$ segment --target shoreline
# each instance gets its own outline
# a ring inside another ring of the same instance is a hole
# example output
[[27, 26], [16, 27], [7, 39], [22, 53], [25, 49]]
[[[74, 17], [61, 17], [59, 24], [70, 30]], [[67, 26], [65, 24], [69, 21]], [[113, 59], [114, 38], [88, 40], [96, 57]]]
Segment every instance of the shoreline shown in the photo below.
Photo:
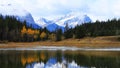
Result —
[[12, 42], [4, 43], [0, 44], [0, 48], [13, 48], [26, 47], [30, 47], [43, 46], [60, 46], [73, 47], [79, 47], [77, 48], [84, 47], [82, 48], [86, 47], [99, 48], [104, 48], [108, 47], [109, 49], [109, 47], [113, 48], [111, 47], [115, 48], [120, 47], [120, 42], [104, 43], [81, 43], [77, 42], [79, 43], [67, 42], [62, 43], [64, 42], [54, 42], [46, 41], [40, 42], [42, 41], [38, 42], [24, 42], [26, 43], [22, 42]]
[[70, 51], [68, 50], [75, 51], [120, 51], [120, 47], [118, 48], [109, 48], [111, 47], [103, 48], [98, 48], [84, 47], [73, 47], [59, 46], [38, 46], [34, 47], [28, 47], [24, 48], [26, 47], [22, 48], [24, 47], [12, 48], [0, 48], [0, 50], [5, 50], [3, 51], [8, 50], [12, 50], [19, 51], [26, 50], [30, 51], [30, 50], [34, 51], [39, 50], [44, 50], [57, 51], [57, 50], [64, 51]]
[[0, 44], [0, 48], [27, 48], [32, 47], [47, 46], [55, 46], [62, 47], [60, 46], [70, 47], [85, 48], [120, 48], [120, 41], [115, 40], [118, 38], [115, 36], [106, 36], [108, 37], [104, 36], [106, 37], [98, 37], [92, 38], [88, 37], [81, 39], [68, 39], [56, 42], [54, 41], [49, 41], [51, 40], [44, 41], [30, 42], [9, 42]]

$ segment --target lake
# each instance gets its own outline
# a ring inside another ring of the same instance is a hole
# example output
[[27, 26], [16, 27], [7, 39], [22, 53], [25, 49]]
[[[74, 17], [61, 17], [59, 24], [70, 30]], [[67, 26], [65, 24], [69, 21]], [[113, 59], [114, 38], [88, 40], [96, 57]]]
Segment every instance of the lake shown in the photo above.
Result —
[[16, 50], [12, 49], [14, 50], [0, 50], [0, 68], [120, 68], [120, 51], [95, 51], [89, 50], [91, 51], [77, 50], [68, 50], [70, 49], [66, 50], [44, 50], [46, 49], [42, 50]]

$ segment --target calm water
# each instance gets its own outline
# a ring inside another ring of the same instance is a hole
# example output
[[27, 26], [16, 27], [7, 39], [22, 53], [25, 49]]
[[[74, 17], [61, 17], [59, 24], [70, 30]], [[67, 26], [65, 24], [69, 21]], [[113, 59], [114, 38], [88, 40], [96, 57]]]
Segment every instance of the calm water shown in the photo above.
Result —
[[115, 52], [116, 51], [112, 52], [106, 51], [107, 52], [93, 51], [52, 51], [42, 50], [38, 51], [40, 50], [34, 51], [20, 51], [8, 50], [4, 51], [6, 50], [1, 50], [0, 53], [0, 68], [120, 68], [120, 53], [119, 51]]

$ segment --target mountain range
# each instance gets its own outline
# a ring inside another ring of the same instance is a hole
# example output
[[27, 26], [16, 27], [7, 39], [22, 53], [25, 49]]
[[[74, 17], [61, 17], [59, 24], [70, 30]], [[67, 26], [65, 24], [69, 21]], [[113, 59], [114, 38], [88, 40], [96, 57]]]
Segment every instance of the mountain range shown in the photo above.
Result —
[[55, 31], [56, 29], [60, 29], [64, 30], [64, 29], [67, 24], [69, 28], [73, 28], [78, 25], [85, 23], [88, 23], [92, 21], [89, 16], [82, 14], [79, 12], [72, 12], [67, 14], [63, 16], [53, 20], [49, 20], [45, 18], [38, 18], [40, 19], [35, 22], [30, 12], [29, 12], [20, 6], [15, 4], [0, 4], [0, 14], [2, 14], [4, 16], [9, 15], [7, 16], [12, 16], [17, 17], [15, 18], [23, 22], [23, 21], [27, 21], [26, 22], [29, 27], [31, 24], [33, 28], [45, 28], [45, 27], [50, 31]]
[[22, 22], [26, 21], [27, 25], [30, 26], [32, 25], [33, 28], [39, 28], [41, 27], [37, 25], [34, 20], [31, 14], [32, 13], [30, 13], [24, 9], [20, 6], [15, 4], [0, 4], [0, 14], [4, 16], [8, 15], [6, 16], [12, 16], [16, 17], [16, 19]]

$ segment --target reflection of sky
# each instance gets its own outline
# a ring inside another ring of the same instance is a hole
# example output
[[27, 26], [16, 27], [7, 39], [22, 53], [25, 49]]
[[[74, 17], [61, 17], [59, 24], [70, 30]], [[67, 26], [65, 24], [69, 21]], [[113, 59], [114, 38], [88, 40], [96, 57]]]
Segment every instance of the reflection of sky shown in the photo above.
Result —
[[83, 67], [78, 65], [75, 61], [73, 61], [69, 63], [69, 61], [67, 64], [65, 60], [64, 60], [60, 63], [61, 62], [56, 62], [58, 61], [54, 58], [50, 58], [46, 63], [46, 64], [42, 62], [37, 62], [39, 63], [35, 62], [37, 63], [32, 63], [27, 65], [26, 68], [82, 68], [80, 67], [84, 68], [88, 68], [87, 67]]

